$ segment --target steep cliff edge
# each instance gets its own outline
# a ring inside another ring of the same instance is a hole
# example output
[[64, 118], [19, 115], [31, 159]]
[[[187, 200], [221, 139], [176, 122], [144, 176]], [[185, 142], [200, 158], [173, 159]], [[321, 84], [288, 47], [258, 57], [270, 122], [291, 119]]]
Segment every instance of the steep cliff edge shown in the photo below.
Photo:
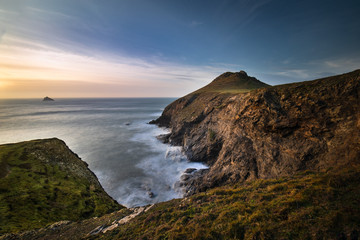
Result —
[[[172, 133], [165, 138], [170, 143], [183, 146], [186, 153], [190, 160], [206, 162], [210, 166], [209, 170], [197, 174], [186, 182], [187, 194], [191, 194], [217, 186], [261, 178], [275, 178], [281, 176], [290, 175], [303, 170], [314, 170], [327, 169], [335, 166], [356, 164], [360, 161], [360, 69], [346, 74], [305, 82], [269, 87], [262, 88], [246, 92], [233, 86], [231, 91], [222, 91], [234, 75], [243, 75], [242, 81], [259, 82], [255, 79], [250, 79], [244, 72], [223, 74], [206, 87], [177, 100], [167, 107], [160, 118], [153, 123], [170, 128]], [[217, 92], [217, 86], [223, 86]]]
[[8, 232], [12, 232], [46, 226], [51, 223], [62, 220], [69, 220], [76, 221], [105, 214], [123, 208], [104, 191], [95, 175], [88, 169], [87, 164], [69, 149], [63, 141], [55, 138], [51, 139], [37, 140], [12, 144], [0, 145], [0, 234]]
[[[90, 218], [80, 221], [61, 221], [40, 229], [2, 235], [1, 239], [208, 239], [360, 239], [360, 189], [359, 130], [360, 126], [359, 111], [359, 83], [360, 70], [351, 73], [313, 81], [272, 87], [260, 83], [257, 87], [263, 88], [251, 91], [254, 79], [241, 72], [236, 74], [228, 73], [222, 75], [221, 89], [211, 84], [174, 102], [166, 108], [162, 116], [154, 122], [162, 126], [171, 127], [172, 133], [163, 138], [173, 144], [182, 145], [191, 160], [208, 162], [210, 170], [195, 172], [186, 183], [189, 196], [182, 199], [176, 199], [151, 206], [132, 209], [123, 209], [95, 218]], [[7, 178], [17, 169], [38, 169], [19, 161], [29, 154], [41, 160], [47, 159], [54, 163], [60, 158], [68, 159], [65, 144], [55, 139], [32, 142], [0, 146], [0, 180]], [[28, 222], [29, 215], [8, 211], [20, 219]], [[65, 161], [66, 168], [64, 173], [73, 171], [72, 161]], [[30, 199], [33, 213], [38, 214], [41, 209]], [[19, 159], [12, 165], [2, 160], [11, 158]], [[54, 171], [47, 168], [36, 172], [41, 175]], [[83, 204], [73, 204], [71, 210], [77, 210]], [[86, 194], [81, 194], [81, 198], [74, 198], [80, 202], [86, 199]], [[0, 199], [7, 194], [0, 186]], [[64, 175], [56, 174], [54, 179], [62, 179]], [[16, 184], [16, 176], [9, 183]], [[229, 83], [235, 83], [230, 88], [225, 85]], [[248, 86], [242, 84], [249, 80]]]

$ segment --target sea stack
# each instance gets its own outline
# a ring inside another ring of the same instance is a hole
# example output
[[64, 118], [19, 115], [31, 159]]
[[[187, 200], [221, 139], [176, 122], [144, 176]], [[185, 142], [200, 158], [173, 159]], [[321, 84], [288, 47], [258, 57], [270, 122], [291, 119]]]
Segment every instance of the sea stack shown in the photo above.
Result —
[[53, 101], [55, 100], [47, 96], [43, 98], [43, 101]]

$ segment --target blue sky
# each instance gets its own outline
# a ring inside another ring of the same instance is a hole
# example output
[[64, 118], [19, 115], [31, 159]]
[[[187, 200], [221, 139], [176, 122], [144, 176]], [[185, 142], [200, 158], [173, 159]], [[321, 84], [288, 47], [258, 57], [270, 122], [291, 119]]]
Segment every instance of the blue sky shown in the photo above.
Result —
[[33, 97], [48, 95], [59, 97], [150, 97], [181, 96], [206, 84], [223, 72], [245, 70], [250, 75], [272, 85], [312, 79], [347, 72], [360, 68], [360, 2], [353, 0], [336, 1], [328, 0], [304, 0], [300, 1], [284, 0], [230, 0], [226, 1], [174, 0], [76, 0], [0, 0], [0, 67], [0, 98]]

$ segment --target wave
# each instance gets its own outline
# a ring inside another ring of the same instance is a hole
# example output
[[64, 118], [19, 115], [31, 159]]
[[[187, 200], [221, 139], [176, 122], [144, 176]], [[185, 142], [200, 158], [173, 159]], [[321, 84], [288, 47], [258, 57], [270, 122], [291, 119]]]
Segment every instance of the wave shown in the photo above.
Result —
[[132, 129], [140, 131], [129, 140], [135, 142], [140, 142], [148, 147], [150, 151], [150, 155], [145, 157], [135, 166], [141, 169], [144, 175], [143, 177], [135, 177], [127, 179], [125, 183], [118, 188], [118, 198], [117, 200], [126, 206], [131, 207], [145, 205], [170, 200], [176, 198], [181, 198], [183, 195], [183, 190], [177, 183], [180, 179], [181, 176], [188, 168], [203, 169], [208, 167], [201, 163], [189, 162], [181, 148], [162, 143], [155, 137], [161, 134], [169, 133], [168, 129], [162, 129], [155, 126], [142, 123], [132, 124]]

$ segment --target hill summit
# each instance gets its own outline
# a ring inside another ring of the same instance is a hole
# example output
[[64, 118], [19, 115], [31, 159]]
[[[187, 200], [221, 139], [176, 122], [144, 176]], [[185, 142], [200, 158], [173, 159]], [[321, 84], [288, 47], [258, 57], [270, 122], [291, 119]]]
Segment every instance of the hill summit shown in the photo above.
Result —
[[254, 77], [248, 76], [245, 71], [238, 72], [227, 72], [222, 74], [216, 78], [209, 84], [198, 90], [194, 93], [209, 92], [232, 93], [243, 92], [247, 92], [251, 90], [259, 88], [268, 87], [269, 85], [260, 81]]

